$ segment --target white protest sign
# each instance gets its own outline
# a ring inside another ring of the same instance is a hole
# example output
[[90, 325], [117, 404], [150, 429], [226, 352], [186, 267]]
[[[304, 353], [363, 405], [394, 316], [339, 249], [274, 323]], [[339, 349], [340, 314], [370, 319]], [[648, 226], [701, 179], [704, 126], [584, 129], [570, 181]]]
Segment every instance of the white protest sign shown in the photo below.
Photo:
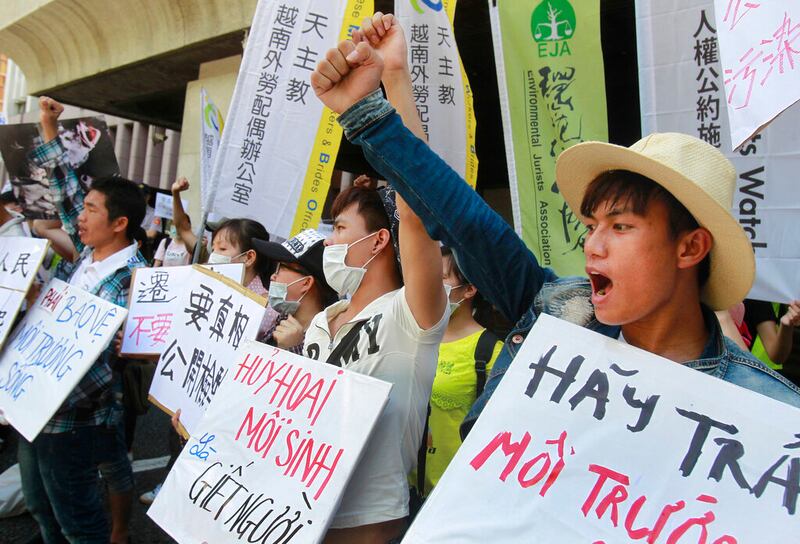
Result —
[[[155, 209], [154, 216], [164, 218], [169, 220], [173, 220], [173, 196], [162, 193], [156, 193]], [[189, 202], [185, 199], [181, 199], [184, 210], [188, 208]]]
[[236, 351], [243, 342], [255, 339], [265, 311], [266, 300], [225, 277], [195, 265], [186, 278], [187, 285], [170, 304], [181, 318], [173, 322], [160, 357], [149, 393], [151, 401], [170, 414], [181, 408], [181, 424], [191, 434], [223, 381], [234, 359]]
[[406, 535], [404, 543], [557, 542], [561, 544], [641, 541], [656, 543], [693, 541], [724, 543], [789, 542], [795, 539], [798, 527], [796, 505], [800, 487], [800, 442], [798, 435], [798, 409], [558, 319], [541, 315], [473, 428]]
[[148, 514], [179, 543], [247, 541], [277, 543], [311, 543], [321, 541], [373, 428], [388, 399], [391, 384], [251, 341], [239, 350], [225, 382], [173, 467]]
[[723, 151], [736, 167], [738, 177], [732, 212], [751, 239], [756, 259], [756, 281], [748, 297], [771, 301], [787, 302], [800, 297], [800, 245], [797, 240], [800, 193], [797, 189], [797, 166], [800, 162], [800, 105], [792, 106], [761, 132], [743, 145], [739, 151], [732, 152], [723, 79], [723, 67], [720, 61], [713, 0], [694, 0], [679, 3], [638, 0], [636, 4], [640, 94], [643, 134], [654, 132], [681, 132], [697, 136]]
[[34, 280], [48, 249], [50, 243], [46, 240], [27, 237], [20, 237], [2, 236], [0, 240], [0, 346], [2, 346], [12, 327], [23, 303], [27, 292]]
[[[128, 314], [125, 324], [121, 349], [121, 354], [128, 356], [143, 355], [160, 355], [166, 345], [166, 340], [170, 333], [173, 322], [183, 318], [183, 309], [178, 298], [178, 294], [189, 288], [193, 270], [191, 266], [175, 266], [177, 267], [135, 268], [131, 283], [128, 306]], [[240, 284], [244, 274], [244, 263], [200, 265], [224, 276]]]
[[405, 1], [396, 3], [395, 13], [405, 33], [408, 50], [408, 58], [414, 98], [421, 122], [431, 148], [474, 188], [476, 182], [478, 162], [475, 150], [475, 121], [471, 88], [460, 58], [453, 30], [453, 21], [457, 7], [456, 0], [421, 4]]
[[30, 442], [34, 439], [107, 346], [124, 320], [127, 310], [97, 297], [57, 279], [53, 279], [42, 291], [38, 299], [14, 331], [0, 357], [0, 409], [11, 424]]
[[309, 77], [328, 49], [335, 46], [339, 38], [347, 6], [364, 0], [284, 0], [280, 2], [261, 0], [257, 4], [215, 164], [212, 178], [216, 185], [212, 211], [222, 217], [245, 217], [261, 221], [270, 233], [285, 238], [290, 237], [301, 195], [314, 193], [307, 205], [309, 214], [318, 214], [324, 203], [339, 143], [319, 128], [323, 121], [330, 127], [329, 135], [336, 132], [334, 116], [323, 117], [323, 106], [311, 89]]
[[718, 36], [731, 138], [734, 148], [738, 147], [779, 114], [800, 99], [800, 67], [794, 66], [800, 59], [800, 5], [796, 2], [755, 2], [739, 0], [714, 0]]

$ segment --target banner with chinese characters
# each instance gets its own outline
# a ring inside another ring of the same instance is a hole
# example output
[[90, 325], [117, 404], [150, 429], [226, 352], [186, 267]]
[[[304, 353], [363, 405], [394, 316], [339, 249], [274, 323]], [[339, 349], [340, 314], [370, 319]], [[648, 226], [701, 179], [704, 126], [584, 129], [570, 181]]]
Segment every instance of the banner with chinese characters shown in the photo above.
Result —
[[453, 23], [458, 0], [446, 0], [438, 2], [420, 2], [416, 0], [397, 0], [395, 4], [395, 13], [406, 35], [409, 66], [412, 80], [414, 100], [430, 147], [474, 188], [476, 183], [478, 163], [475, 147], [475, 134], [476, 126], [471, 88], [458, 51], [453, 30]]
[[583, 1], [553, 0], [522, 2], [510, 0], [490, 1], [489, 6], [492, 28], [515, 228], [543, 266], [551, 267], [560, 275], [584, 274], [583, 246], [586, 230], [577, 215], [578, 210], [570, 210], [559, 193], [555, 181], [555, 161], [561, 151], [577, 143], [590, 140], [607, 141], [608, 135], [603, 60], [600, 39], [600, 0]]
[[220, 111], [210, 98], [205, 88], [201, 88], [201, 148], [200, 152], [201, 196], [201, 215], [204, 216], [209, 209], [215, 192], [212, 175], [213, 169], [220, 143], [221, 135], [224, 125], [224, 120]]
[[265, 311], [266, 300], [225, 277], [195, 265], [186, 279], [186, 286], [170, 304], [175, 308], [174, 314], [181, 317], [173, 322], [160, 357], [149, 393], [150, 401], [170, 414], [181, 408], [180, 422], [189, 434], [194, 433], [197, 424], [228, 373], [237, 349], [247, 341], [255, 339]]
[[[123, 331], [121, 354], [127, 356], [150, 355], [160, 355], [166, 346], [166, 341], [170, 334], [173, 324], [184, 318], [180, 295], [191, 286], [190, 281], [194, 275], [192, 266], [174, 266], [176, 267], [139, 268], [134, 270], [129, 293], [128, 314]], [[240, 263], [200, 265], [240, 284], [244, 274], [244, 264]]]
[[388, 399], [391, 384], [366, 376], [315, 361], [266, 345], [250, 342], [238, 350], [217, 400], [212, 403], [174, 465], [148, 514], [179, 543], [226, 542], [313, 543], [321, 541], [374, 426]]
[[[570, 544], [633, 542], [673, 543], [682, 542], [734, 543], [791, 542], [796, 538], [800, 467], [800, 436], [796, 430], [799, 409], [545, 314], [537, 321], [484, 410], [407, 533], [404, 543], [468, 544], [535, 542]], [[796, 395], [787, 385], [785, 394]]]
[[0, 236], [0, 348], [4, 345], [6, 339], [24, 302], [26, 294], [30, 288], [46, 255], [49, 245], [48, 240], [24, 237]]
[[372, 13], [372, 0], [259, 0], [252, 23], [212, 177], [217, 185], [213, 211], [218, 217], [247, 217], [261, 222], [271, 234], [286, 238], [304, 229], [317, 227], [326, 197], [341, 138], [341, 130], [333, 113], [323, 107], [310, 86], [310, 75], [327, 50], [349, 35], [350, 29]]
[[108, 345], [125, 318], [126, 310], [58, 279], [53, 279], [42, 291], [39, 297], [9, 338], [0, 356], [0, 409], [7, 420], [30, 442], [35, 438]]
[[[756, 281], [748, 297], [770, 301], [787, 302], [800, 297], [800, 246], [797, 242], [797, 219], [800, 212], [800, 191], [797, 187], [797, 171], [800, 164], [800, 107], [792, 106], [761, 132], [745, 142], [739, 150], [732, 151], [723, 81], [726, 76], [720, 59], [713, 0], [670, 1], [638, 0], [636, 4], [640, 94], [643, 134], [654, 132], [681, 132], [694, 135], [720, 149], [734, 163], [738, 176], [732, 211], [750, 238], [756, 256]], [[732, 0], [729, 18], [736, 13], [738, 3]]]
[[795, 61], [800, 59], [800, 5], [796, 2], [755, 2], [739, 0], [714, 0], [718, 36], [731, 138], [733, 148], [737, 148], [780, 113], [800, 99], [800, 67], [795, 66]]

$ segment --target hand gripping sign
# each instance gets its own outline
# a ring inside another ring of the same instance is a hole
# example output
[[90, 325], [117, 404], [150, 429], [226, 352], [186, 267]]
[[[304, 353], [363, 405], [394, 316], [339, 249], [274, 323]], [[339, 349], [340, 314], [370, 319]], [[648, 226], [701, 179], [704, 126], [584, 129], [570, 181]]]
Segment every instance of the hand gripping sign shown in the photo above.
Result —
[[391, 384], [259, 343], [249, 342], [239, 349], [226, 379], [174, 465], [148, 514], [179, 543], [220, 542], [309, 543], [321, 541], [372, 430], [388, 399]]
[[797, 529], [797, 501], [800, 490], [800, 442], [798, 409], [547, 315], [541, 315], [482, 414], [404, 538], [406, 543], [512, 543], [533, 541], [583, 544], [637, 541], [652, 543], [703, 542], [721, 544], [795, 541]]
[[27, 440], [32, 441], [62, 404], [76, 385], [97, 360], [123, 322], [126, 310], [58, 279], [53, 279], [42, 291], [40, 296], [10, 337], [0, 357], [0, 408], [6, 418]]

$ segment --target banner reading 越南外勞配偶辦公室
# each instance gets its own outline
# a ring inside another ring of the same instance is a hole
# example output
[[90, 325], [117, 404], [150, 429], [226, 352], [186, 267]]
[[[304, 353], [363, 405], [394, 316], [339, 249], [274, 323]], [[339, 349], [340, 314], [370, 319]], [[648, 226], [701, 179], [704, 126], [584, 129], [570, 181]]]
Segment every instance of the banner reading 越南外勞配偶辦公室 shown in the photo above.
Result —
[[460, 58], [453, 30], [453, 23], [458, 0], [445, 0], [437, 2], [414, 0], [398, 0], [395, 4], [395, 12], [406, 36], [413, 95], [423, 128], [427, 136], [430, 147], [474, 188], [476, 184], [478, 161], [475, 149], [475, 133], [476, 127], [471, 88]]
[[575, 212], [568, 208], [555, 186], [555, 161], [562, 150], [583, 141], [593, 140], [608, 141], [607, 117], [603, 63], [600, 35], [600, 1], [543, 0], [539, 1], [490, 0], [489, 4], [496, 61], [515, 228], [543, 265], [554, 268], [560, 275], [583, 273], [584, 263], [582, 248], [586, 230]]
[[284, 0], [277, 2], [262, 0], [257, 5], [212, 176], [216, 191], [211, 211], [219, 217], [245, 217], [260, 221], [270, 233], [287, 238], [294, 232], [317, 226], [325, 200], [342, 133], [333, 114], [317, 99], [310, 83], [310, 75], [328, 50], [360, 23], [362, 18], [372, 13], [372, 0]]

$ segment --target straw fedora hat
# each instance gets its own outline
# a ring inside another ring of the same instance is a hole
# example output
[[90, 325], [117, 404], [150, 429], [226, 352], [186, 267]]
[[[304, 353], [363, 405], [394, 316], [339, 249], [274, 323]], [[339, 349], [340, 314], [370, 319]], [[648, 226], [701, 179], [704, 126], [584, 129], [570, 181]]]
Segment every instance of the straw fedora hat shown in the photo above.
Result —
[[612, 170], [627, 170], [646, 176], [662, 186], [687, 208], [699, 224], [709, 230], [713, 236], [710, 275], [701, 295], [702, 301], [715, 310], [728, 309], [746, 296], [752, 286], [755, 270], [755, 261], [752, 246], [745, 232], [730, 212], [736, 183], [736, 173], [731, 163], [719, 150], [695, 137], [678, 133], [653, 133], [643, 138], [628, 148], [601, 142], [587, 142], [578, 144], [566, 150], [559, 156], [556, 167], [556, 178], [559, 190], [570, 208], [579, 216], [582, 199], [589, 184], [601, 173]]

